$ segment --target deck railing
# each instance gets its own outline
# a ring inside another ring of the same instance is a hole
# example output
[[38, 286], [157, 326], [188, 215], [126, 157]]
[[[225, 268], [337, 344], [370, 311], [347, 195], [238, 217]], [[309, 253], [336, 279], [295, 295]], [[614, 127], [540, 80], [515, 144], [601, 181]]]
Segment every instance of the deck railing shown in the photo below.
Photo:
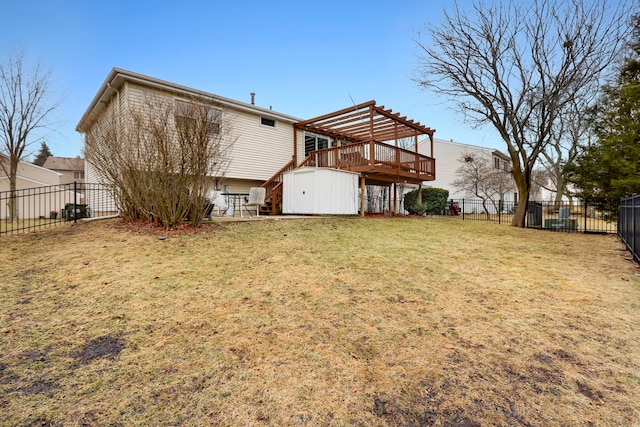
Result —
[[416, 178], [426, 180], [435, 176], [435, 159], [406, 149], [379, 142], [361, 142], [338, 147], [327, 148], [309, 153], [308, 166], [336, 168], [359, 171], [369, 170], [378, 172], [403, 176], [412, 176]]

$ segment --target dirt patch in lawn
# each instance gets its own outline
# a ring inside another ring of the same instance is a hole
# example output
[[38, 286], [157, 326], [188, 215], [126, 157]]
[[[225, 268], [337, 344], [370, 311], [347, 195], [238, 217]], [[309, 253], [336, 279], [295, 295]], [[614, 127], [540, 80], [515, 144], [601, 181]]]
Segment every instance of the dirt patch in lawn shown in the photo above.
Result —
[[99, 358], [104, 358], [112, 361], [116, 359], [125, 346], [125, 342], [121, 337], [113, 336], [101, 336], [90, 341], [78, 352], [73, 354], [72, 356], [76, 361], [77, 364], [82, 365], [88, 364]]

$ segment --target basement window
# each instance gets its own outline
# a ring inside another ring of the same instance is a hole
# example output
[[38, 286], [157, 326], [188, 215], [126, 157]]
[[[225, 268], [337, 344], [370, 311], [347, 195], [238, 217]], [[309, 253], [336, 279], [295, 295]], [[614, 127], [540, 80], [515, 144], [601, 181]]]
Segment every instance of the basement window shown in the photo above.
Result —
[[274, 119], [269, 118], [265, 117], [261, 117], [261, 124], [267, 126], [276, 128], [276, 120]]

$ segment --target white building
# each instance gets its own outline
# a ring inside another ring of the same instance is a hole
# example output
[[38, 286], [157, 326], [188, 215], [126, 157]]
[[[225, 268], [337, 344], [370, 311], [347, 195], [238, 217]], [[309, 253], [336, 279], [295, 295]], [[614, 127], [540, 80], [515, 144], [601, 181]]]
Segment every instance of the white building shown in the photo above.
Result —
[[[454, 182], [460, 178], [459, 170], [463, 164], [460, 160], [466, 155], [480, 156], [488, 160], [495, 168], [507, 171], [511, 169], [511, 161], [509, 156], [495, 149], [433, 138], [433, 150], [437, 163], [437, 171], [435, 180], [426, 184], [431, 187], [446, 189], [449, 191], [449, 199], [458, 200], [462, 199], [479, 200], [478, 196], [458, 189]], [[518, 202], [518, 194], [514, 184], [514, 188], [505, 194], [502, 198], [503, 206], [511, 206]], [[430, 141], [424, 141], [419, 143], [418, 152], [430, 151]], [[492, 199], [499, 200], [500, 196], [496, 194], [491, 196]]]

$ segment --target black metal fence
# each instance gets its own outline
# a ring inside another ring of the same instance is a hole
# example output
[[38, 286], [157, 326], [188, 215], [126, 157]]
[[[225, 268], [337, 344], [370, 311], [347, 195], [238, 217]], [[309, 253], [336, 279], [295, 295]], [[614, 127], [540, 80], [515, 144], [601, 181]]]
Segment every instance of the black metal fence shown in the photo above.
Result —
[[[117, 215], [118, 210], [114, 201], [112, 188], [101, 184], [81, 183], [68, 184], [0, 192], [0, 235], [23, 232], [80, 219]], [[528, 202], [525, 227], [555, 231], [593, 233], [618, 233], [637, 259], [640, 248], [640, 194], [621, 200], [619, 218], [613, 218], [594, 206], [578, 203]], [[516, 207], [515, 202], [503, 201], [494, 202], [470, 199], [451, 199], [445, 213], [466, 220], [486, 221], [501, 224], [511, 224]]]
[[619, 204], [618, 221], [618, 234], [627, 247], [631, 252], [637, 262], [640, 262], [640, 194], [635, 194], [635, 195], [621, 199]]
[[[617, 233], [617, 218], [611, 216], [594, 206], [578, 202], [573, 203], [565, 202], [557, 203], [550, 201], [539, 202], [535, 201], [529, 201], [525, 221], [525, 227], [555, 231], [590, 233]], [[517, 204], [509, 201], [487, 201], [468, 199], [451, 199], [446, 214], [457, 216], [464, 220], [473, 220], [491, 222], [502, 224], [511, 224]]]
[[53, 226], [62, 223], [87, 218], [116, 215], [118, 211], [114, 202], [112, 189], [104, 185], [73, 182], [75, 183], [8, 191], [0, 191], [0, 235], [5, 234], [20, 233], [41, 228]]

